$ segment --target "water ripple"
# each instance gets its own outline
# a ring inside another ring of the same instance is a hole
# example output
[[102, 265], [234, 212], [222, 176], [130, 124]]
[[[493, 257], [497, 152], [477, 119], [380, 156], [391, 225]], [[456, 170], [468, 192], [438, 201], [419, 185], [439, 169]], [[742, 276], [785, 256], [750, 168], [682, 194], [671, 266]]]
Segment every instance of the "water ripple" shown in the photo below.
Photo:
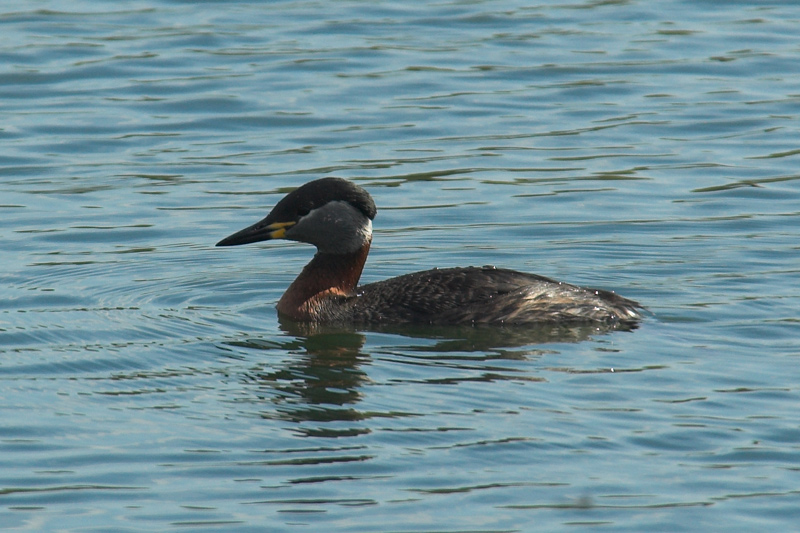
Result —
[[[384, 530], [518, 530], [610, 525], [614, 530], [785, 529], [798, 523], [797, 438], [797, 153], [796, 6], [786, 5], [614, 2], [553, 3], [437, 3], [418, 11], [396, 3], [347, 4], [294, 1], [265, 4], [165, 3], [102, 6], [56, 0], [0, 11], [0, 109], [0, 209], [4, 254], [0, 270], [0, 372], [3, 421], [0, 442], [0, 524], [19, 530], [138, 528], [169, 529], [377, 531]], [[646, 303], [651, 312], [638, 330], [609, 332], [588, 328], [382, 328], [360, 331], [295, 326], [279, 321], [274, 303], [311, 256], [310, 248], [288, 243], [222, 250], [213, 246], [220, 238], [264, 216], [283, 194], [307, 180], [332, 174], [353, 179], [373, 193], [379, 208], [365, 282], [435, 266], [496, 264], [619, 291]]]

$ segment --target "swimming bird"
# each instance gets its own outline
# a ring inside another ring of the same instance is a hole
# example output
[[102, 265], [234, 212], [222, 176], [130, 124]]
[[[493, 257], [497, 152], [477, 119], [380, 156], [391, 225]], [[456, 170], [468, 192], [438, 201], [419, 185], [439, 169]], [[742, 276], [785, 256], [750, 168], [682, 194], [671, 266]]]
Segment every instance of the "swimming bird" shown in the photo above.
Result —
[[316, 254], [282, 296], [277, 305], [278, 314], [299, 322], [326, 324], [535, 324], [540, 323], [569, 324], [595, 323], [612, 324], [635, 324], [640, 318], [641, 304], [605, 290], [584, 288], [545, 277], [491, 266], [435, 269], [408, 274], [378, 282], [358, 286], [372, 240], [372, 222], [378, 212], [373, 199], [366, 190], [345, 179], [329, 177], [308, 182], [281, 199], [264, 219], [218, 242], [216, 246], [231, 246], [275, 239], [285, 239], [312, 244], [317, 248]]

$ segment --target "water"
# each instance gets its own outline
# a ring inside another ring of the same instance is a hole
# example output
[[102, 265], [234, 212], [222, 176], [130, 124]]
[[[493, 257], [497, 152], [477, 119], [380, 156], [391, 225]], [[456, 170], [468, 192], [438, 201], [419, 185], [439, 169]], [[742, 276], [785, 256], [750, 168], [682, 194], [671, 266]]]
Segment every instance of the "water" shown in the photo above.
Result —
[[[798, 377], [798, 119], [800, 91], [797, 5], [748, 2], [584, 2], [448, 2], [409, 6], [388, 2], [276, 2], [264, 4], [46, 1], [0, 8], [0, 224], [4, 251], [0, 271], [0, 525], [8, 531], [513, 531], [590, 529], [620, 531], [792, 530], [800, 520], [800, 430]], [[273, 305], [313, 251], [290, 242], [219, 250], [213, 243], [260, 218], [287, 190], [324, 174], [352, 178], [372, 192], [380, 209], [364, 282], [436, 266], [490, 263], [619, 291], [646, 304], [652, 314], [636, 332], [551, 334], [533, 331], [460, 328], [302, 332], [279, 323]]]

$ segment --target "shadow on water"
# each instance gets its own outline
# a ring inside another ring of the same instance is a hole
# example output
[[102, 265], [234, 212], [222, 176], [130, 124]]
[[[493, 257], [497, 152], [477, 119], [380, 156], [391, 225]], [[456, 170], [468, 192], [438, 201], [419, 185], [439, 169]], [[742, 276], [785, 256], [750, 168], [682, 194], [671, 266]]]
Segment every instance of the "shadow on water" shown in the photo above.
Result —
[[[364, 367], [373, 363], [373, 355], [367, 344], [369, 332], [395, 337], [390, 345], [380, 349], [381, 356], [390, 353], [404, 363], [439, 366], [441, 371], [435, 377], [422, 379], [427, 384], [450, 384], [467, 381], [546, 381], [517, 367], [515, 361], [528, 360], [552, 351], [539, 346], [544, 344], [580, 342], [613, 331], [631, 331], [636, 325], [599, 326], [595, 325], [566, 326], [558, 325], [489, 327], [394, 325], [376, 326], [362, 331], [351, 327], [314, 325], [281, 320], [281, 329], [289, 336], [269, 339], [250, 337], [230, 342], [231, 346], [273, 353], [277, 350], [293, 356], [277, 365], [267, 359], [243, 374], [243, 380], [255, 395], [248, 400], [256, 404], [270, 404], [269, 409], [259, 409], [259, 417], [286, 420], [298, 424], [294, 429], [305, 436], [334, 437], [354, 436], [370, 432], [369, 426], [356, 423], [374, 418], [416, 416], [417, 413], [402, 411], [380, 412], [360, 409], [356, 406], [362, 401], [365, 386], [372, 382]], [[453, 371], [460, 371], [458, 376], [447, 375]], [[341, 421], [344, 425], [329, 424]]]

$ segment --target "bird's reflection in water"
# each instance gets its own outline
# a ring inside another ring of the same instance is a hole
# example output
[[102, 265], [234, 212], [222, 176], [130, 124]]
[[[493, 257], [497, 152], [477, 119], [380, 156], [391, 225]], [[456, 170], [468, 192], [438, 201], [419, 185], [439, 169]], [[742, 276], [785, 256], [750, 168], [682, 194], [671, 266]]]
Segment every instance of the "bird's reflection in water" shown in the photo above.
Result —
[[584, 341], [593, 337], [616, 331], [631, 331], [637, 328], [639, 324], [575, 324], [571, 325], [557, 324], [517, 325], [498, 326], [494, 325], [459, 325], [451, 326], [404, 324], [369, 325], [357, 330], [353, 327], [296, 322], [280, 317], [281, 329], [291, 335], [312, 339], [319, 336], [354, 333], [358, 331], [389, 334], [404, 338], [434, 340], [435, 344], [425, 344], [425, 350], [435, 352], [489, 352], [531, 345], [540, 345], [558, 343], [574, 343]]
[[[297, 354], [276, 367], [270, 356], [245, 375], [245, 380], [256, 394], [255, 403], [269, 402], [271, 408], [259, 410], [261, 417], [293, 421], [293, 430], [307, 436], [340, 437], [369, 433], [368, 425], [359, 422], [372, 417], [405, 416], [401, 408], [390, 413], [366, 412], [357, 408], [369, 377], [363, 367], [371, 362], [371, 355], [364, 349], [368, 332], [396, 337], [397, 341], [391, 345], [390, 351], [408, 362], [435, 365], [440, 369], [425, 382], [436, 383], [452, 383], [460, 381], [489, 381], [505, 379], [536, 381], [545, 380], [507, 363], [499, 364], [499, 360], [527, 360], [554, 351], [546, 344], [579, 342], [620, 328], [599, 329], [597, 324], [577, 326], [550, 325], [515, 327], [427, 326], [398, 325], [370, 327], [366, 334], [349, 327], [300, 323], [281, 319], [281, 328], [288, 336], [267, 341], [255, 338], [233, 342], [236, 346], [286, 354]], [[453, 377], [445, 368], [458, 370], [459, 376]]]
[[535, 346], [558, 343], [573, 343], [587, 340], [592, 337], [612, 331], [629, 331], [638, 325], [616, 325], [580, 324], [574, 325], [552, 324], [542, 324], [540, 325], [519, 325], [497, 326], [490, 325], [472, 326], [431, 326], [409, 325], [390, 325], [370, 327], [369, 331], [387, 333], [410, 338], [425, 339], [434, 339], [438, 341], [432, 346], [425, 346], [427, 351], [444, 352], [496, 352], [526, 346]]
[[337, 427], [326, 423], [362, 420], [364, 416], [354, 406], [360, 401], [362, 384], [368, 379], [361, 367], [369, 356], [361, 351], [365, 341], [364, 335], [354, 332], [338, 331], [314, 335], [289, 337], [285, 342], [266, 342], [257, 338], [234, 342], [236, 346], [273, 352], [277, 349], [297, 356], [277, 368], [268, 358], [243, 376], [258, 397], [254, 401], [258, 403], [270, 402], [271, 408], [260, 412], [263, 417], [287, 420], [300, 424], [294, 430], [307, 435], [334, 437], [349, 436], [369, 431], [363, 428]]

